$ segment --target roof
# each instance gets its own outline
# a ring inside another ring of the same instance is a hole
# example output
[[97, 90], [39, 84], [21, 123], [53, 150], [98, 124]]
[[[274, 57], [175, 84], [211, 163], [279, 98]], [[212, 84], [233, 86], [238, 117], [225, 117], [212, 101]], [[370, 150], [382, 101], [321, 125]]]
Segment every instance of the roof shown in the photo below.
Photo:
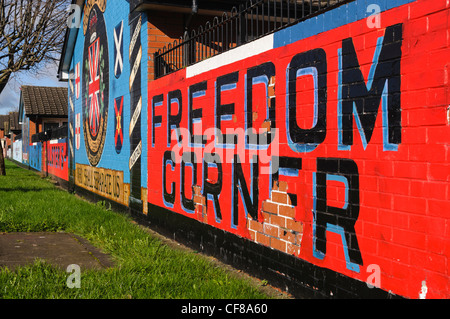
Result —
[[68, 116], [68, 90], [64, 87], [54, 87], [32, 86], [22, 86], [21, 92], [22, 100], [26, 115], [29, 116], [33, 115], [44, 116], [64, 117]]

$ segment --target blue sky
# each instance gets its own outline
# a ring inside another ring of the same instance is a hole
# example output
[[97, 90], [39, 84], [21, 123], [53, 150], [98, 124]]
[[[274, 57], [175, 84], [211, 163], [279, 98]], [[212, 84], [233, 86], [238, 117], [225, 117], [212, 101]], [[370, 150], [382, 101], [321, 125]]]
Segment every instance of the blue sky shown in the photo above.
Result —
[[50, 86], [59, 86], [67, 87], [67, 82], [59, 82], [57, 75], [57, 65], [49, 65], [40, 69], [38, 74], [23, 71], [15, 74], [12, 76], [6, 87], [0, 95], [0, 115], [6, 114], [11, 111], [19, 109], [20, 87], [23, 85]]

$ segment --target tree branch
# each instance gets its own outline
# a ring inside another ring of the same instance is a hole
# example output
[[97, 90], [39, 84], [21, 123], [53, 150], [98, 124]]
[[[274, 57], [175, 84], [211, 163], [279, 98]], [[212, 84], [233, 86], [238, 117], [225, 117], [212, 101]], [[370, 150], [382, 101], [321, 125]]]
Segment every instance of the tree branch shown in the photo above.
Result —
[[70, 0], [0, 0], [0, 67], [0, 94], [10, 78], [11, 74], [23, 70], [27, 70], [35, 68], [42, 63], [46, 63], [55, 60], [55, 54], [60, 53], [64, 40], [64, 31], [66, 27], [67, 11], [67, 6], [70, 4]]

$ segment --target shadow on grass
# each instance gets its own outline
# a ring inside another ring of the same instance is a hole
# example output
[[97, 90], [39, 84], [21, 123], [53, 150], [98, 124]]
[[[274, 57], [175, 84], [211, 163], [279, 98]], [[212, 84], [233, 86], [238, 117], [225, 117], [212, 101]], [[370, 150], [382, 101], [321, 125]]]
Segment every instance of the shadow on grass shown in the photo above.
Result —
[[21, 192], [25, 193], [32, 192], [42, 192], [52, 190], [54, 190], [55, 189], [50, 187], [38, 188], [32, 188], [20, 187], [8, 188], [4, 188], [0, 187], [0, 192]]

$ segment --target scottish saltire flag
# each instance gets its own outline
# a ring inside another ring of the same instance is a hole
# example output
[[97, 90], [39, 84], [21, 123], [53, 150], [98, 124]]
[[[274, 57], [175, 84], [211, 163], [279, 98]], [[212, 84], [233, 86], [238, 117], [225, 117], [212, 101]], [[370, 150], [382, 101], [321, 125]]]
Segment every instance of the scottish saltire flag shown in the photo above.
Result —
[[114, 73], [116, 78], [119, 78], [122, 72], [123, 68], [123, 21], [122, 21], [115, 27], [114, 32]]

